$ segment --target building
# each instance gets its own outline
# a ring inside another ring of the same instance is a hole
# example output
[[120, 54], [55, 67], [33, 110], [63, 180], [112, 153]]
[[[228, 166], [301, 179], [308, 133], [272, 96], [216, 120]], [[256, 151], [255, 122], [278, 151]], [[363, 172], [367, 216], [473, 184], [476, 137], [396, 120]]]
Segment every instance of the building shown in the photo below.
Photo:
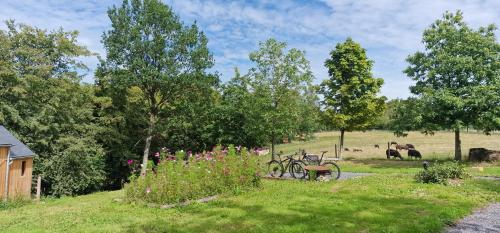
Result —
[[32, 173], [34, 153], [29, 148], [16, 138], [4, 127], [0, 124], [0, 197], [4, 200], [8, 198], [30, 198], [31, 196]]

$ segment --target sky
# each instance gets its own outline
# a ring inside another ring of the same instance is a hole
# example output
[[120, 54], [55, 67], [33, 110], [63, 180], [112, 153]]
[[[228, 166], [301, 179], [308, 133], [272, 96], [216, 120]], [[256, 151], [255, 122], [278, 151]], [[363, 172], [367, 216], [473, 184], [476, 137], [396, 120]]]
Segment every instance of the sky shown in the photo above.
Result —
[[[209, 48], [215, 59], [214, 71], [220, 73], [222, 81], [228, 81], [234, 74], [234, 68], [238, 67], [243, 74], [254, 65], [249, 61], [248, 54], [258, 48], [258, 43], [272, 37], [287, 43], [289, 48], [295, 48], [305, 51], [317, 84], [328, 77], [324, 62], [335, 45], [349, 37], [358, 42], [367, 50], [368, 57], [374, 61], [373, 76], [386, 80], [381, 93], [389, 98], [407, 98], [410, 94], [408, 88], [413, 82], [402, 72], [407, 66], [405, 59], [408, 55], [423, 49], [421, 39], [423, 30], [428, 27], [446, 11], [462, 10], [466, 23], [475, 28], [493, 23], [500, 26], [500, 0], [494, 0], [369, 0], [273, 0], [235, 1], [213, 0], [163, 0], [169, 5], [185, 24], [197, 23], [209, 38]], [[80, 32], [79, 43], [104, 57], [105, 52], [101, 44], [102, 33], [110, 29], [110, 22], [106, 10], [113, 5], [121, 5], [121, 0], [14, 0], [0, 0], [0, 21], [13, 19], [17, 22], [51, 30], [61, 27], [65, 30], [76, 30]], [[97, 56], [82, 59], [90, 69], [85, 76], [84, 82], [93, 82], [93, 71], [98, 64]], [[0, 29], [5, 29], [5, 24], [1, 24]]]

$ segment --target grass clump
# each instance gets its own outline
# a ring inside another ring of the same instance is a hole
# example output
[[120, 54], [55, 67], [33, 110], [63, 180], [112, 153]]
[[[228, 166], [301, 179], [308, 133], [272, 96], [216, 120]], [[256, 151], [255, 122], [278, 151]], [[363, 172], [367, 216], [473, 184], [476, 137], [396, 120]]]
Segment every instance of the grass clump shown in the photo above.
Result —
[[30, 203], [32, 202], [28, 199], [24, 198], [15, 198], [7, 201], [0, 201], [0, 211], [17, 208], [21, 207]]
[[260, 178], [258, 160], [257, 156], [249, 153], [243, 148], [240, 153], [231, 148], [227, 150], [219, 150], [202, 154], [192, 155], [185, 160], [179, 159], [182, 156], [171, 156], [164, 159], [156, 166], [155, 173], [150, 172], [144, 177], [141, 176], [132, 178], [130, 183], [125, 187], [126, 197], [129, 202], [140, 202], [160, 204], [168, 204], [203, 198], [209, 196], [226, 193], [237, 193], [260, 186]]
[[437, 163], [425, 170], [421, 171], [416, 174], [415, 179], [417, 182], [426, 183], [435, 183], [442, 184], [446, 185], [450, 179], [462, 179], [470, 177], [470, 175], [466, 169], [466, 166], [456, 161], [451, 162]]

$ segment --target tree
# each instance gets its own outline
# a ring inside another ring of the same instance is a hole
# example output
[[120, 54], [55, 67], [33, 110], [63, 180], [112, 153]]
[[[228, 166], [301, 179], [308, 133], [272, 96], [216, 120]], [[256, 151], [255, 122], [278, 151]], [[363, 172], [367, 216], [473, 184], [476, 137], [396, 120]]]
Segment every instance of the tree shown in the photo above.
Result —
[[264, 122], [261, 110], [255, 103], [255, 95], [250, 91], [249, 80], [248, 76], [240, 74], [239, 70], [235, 67], [235, 76], [228, 82], [221, 87], [221, 98], [219, 103], [215, 112], [216, 116], [216, 134], [218, 139], [218, 143], [224, 145], [241, 145], [250, 148], [258, 146], [262, 146], [268, 143], [265, 125], [261, 122]]
[[108, 12], [112, 25], [112, 29], [103, 34], [103, 43], [107, 53], [106, 60], [101, 63], [104, 73], [110, 77], [110, 82], [114, 85], [129, 87], [135, 86], [139, 88], [144, 98], [148, 116], [148, 120], [143, 153], [141, 174], [145, 174], [152, 140], [156, 132], [156, 128], [160, 115], [172, 108], [173, 103], [177, 100], [186, 98], [190, 93], [185, 88], [197, 82], [203, 82], [208, 78], [205, 70], [213, 66], [213, 59], [207, 47], [208, 40], [195, 24], [187, 27], [182, 24], [170, 7], [157, 0], [133, 0], [129, 2], [124, 0], [120, 7], [113, 6]]
[[372, 72], [373, 61], [369, 60], [364, 49], [349, 37], [345, 42], [337, 44], [334, 50], [330, 51], [330, 58], [325, 61], [325, 65], [327, 69], [330, 77], [322, 82], [320, 92], [324, 97], [323, 103], [325, 114], [329, 120], [331, 125], [340, 130], [341, 135], [340, 140], [340, 149], [344, 144], [344, 131], [363, 130], [369, 127], [375, 123], [379, 116], [383, 114], [385, 106], [385, 97], [379, 97], [377, 96], [383, 83], [383, 79], [373, 77]]
[[469, 27], [463, 20], [462, 12], [458, 11], [454, 14], [447, 11], [442, 18], [436, 21], [424, 31], [422, 41], [425, 47], [424, 52], [417, 52], [406, 59], [409, 65], [404, 71], [410, 78], [416, 82], [410, 89], [412, 93], [418, 96], [424, 108], [420, 110], [424, 129], [428, 131], [439, 129], [452, 129], [455, 133], [455, 160], [461, 160], [460, 129], [465, 126], [473, 126], [478, 129], [482, 129], [486, 132], [500, 128], [499, 100], [500, 59], [499, 61], [500, 45], [496, 41], [494, 32], [496, 28], [493, 24], [476, 30]]
[[10, 130], [36, 153], [34, 164], [34, 174], [42, 176], [42, 189], [44, 193], [57, 196], [82, 194], [97, 190], [101, 187], [104, 179], [103, 154], [102, 146], [98, 145], [95, 139], [98, 130], [93, 118], [93, 99], [94, 95], [92, 86], [79, 83], [82, 76], [79, 72], [87, 68], [76, 58], [92, 54], [85, 47], [78, 45], [77, 40], [78, 32], [66, 32], [61, 29], [50, 32], [25, 25], [19, 25], [9, 20], [6, 31], [0, 30], [0, 123]]
[[419, 99], [413, 98], [406, 99], [397, 99], [391, 101], [391, 111], [389, 117], [390, 118], [389, 129], [394, 131], [395, 136], [402, 136], [408, 131], [422, 129], [423, 127], [421, 112], [424, 107]]
[[257, 127], [264, 127], [267, 131], [267, 136], [271, 142], [271, 149], [273, 157], [277, 137], [281, 137], [297, 132], [297, 121], [300, 110], [298, 107], [298, 101], [299, 93], [303, 93], [310, 84], [313, 78], [309, 63], [305, 57], [305, 52], [293, 48], [287, 51], [285, 50], [287, 45], [274, 39], [268, 39], [267, 41], [261, 42], [258, 50], [253, 52], [249, 55], [251, 61], [255, 63], [256, 67], [251, 68], [248, 75], [250, 90], [255, 96], [252, 109], [260, 111], [263, 121]]

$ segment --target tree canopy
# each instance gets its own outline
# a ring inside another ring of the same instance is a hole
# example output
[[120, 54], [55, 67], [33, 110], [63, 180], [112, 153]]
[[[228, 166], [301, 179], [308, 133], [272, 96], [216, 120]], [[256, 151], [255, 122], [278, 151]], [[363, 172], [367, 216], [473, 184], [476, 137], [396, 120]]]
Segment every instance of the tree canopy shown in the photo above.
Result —
[[104, 179], [104, 152], [101, 146], [96, 141], [97, 126], [94, 122], [93, 109], [93, 101], [94, 95], [92, 86], [80, 84], [80, 75], [77, 71], [87, 69], [78, 58], [82, 56], [87, 56], [91, 54], [87, 49], [77, 43], [78, 32], [67, 32], [62, 30], [48, 31], [8, 21], [6, 31], [0, 30], [0, 87], [0, 122], [4, 125], [31, 148], [36, 154], [34, 165], [34, 173], [42, 176], [44, 193], [58, 196], [88, 193], [99, 189]]
[[325, 114], [329, 124], [341, 131], [341, 136], [340, 145], [343, 146], [344, 131], [361, 130], [366, 129], [374, 124], [378, 118], [383, 114], [385, 106], [385, 97], [379, 97], [378, 94], [383, 83], [383, 79], [373, 77], [372, 71], [373, 61], [369, 60], [365, 52], [367, 51], [349, 37], [345, 42], [337, 44], [334, 50], [330, 51], [330, 57], [325, 61], [325, 65], [328, 70], [329, 78], [322, 82], [320, 92], [324, 96], [323, 103], [325, 110]]
[[299, 117], [300, 111], [299, 107], [300, 95], [306, 92], [313, 78], [309, 63], [305, 56], [304, 52], [294, 48], [286, 50], [287, 44], [273, 39], [269, 39], [264, 42], [260, 42], [258, 51], [251, 52], [249, 56], [251, 61], [255, 63], [255, 67], [251, 68], [247, 76], [250, 89], [255, 94], [254, 109], [259, 108], [262, 119], [261, 126], [267, 129], [266, 134], [271, 143], [273, 153], [277, 137], [287, 136], [296, 133], [298, 129], [296, 123]]
[[142, 168], [142, 174], [145, 174], [152, 139], [157, 132], [158, 119], [168, 120], [168, 111], [172, 109], [176, 102], [189, 98], [189, 93], [198, 91], [203, 88], [208, 88], [217, 81], [215, 77], [207, 74], [205, 70], [213, 66], [213, 59], [207, 47], [208, 40], [195, 24], [185, 27], [169, 6], [158, 0], [133, 0], [129, 2], [124, 0], [120, 7], [112, 7], [108, 13], [113, 28], [103, 34], [103, 43], [107, 53], [106, 59], [101, 62], [102, 75], [109, 75], [108, 81], [114, 85], [127, 87], [138, 87], [146, 105], [146, 112], [148, 116], [148, 124], [144, 134], [145, 138]]
[[458, 11], [454, 14], [449, 12], [444, 14], [442, 19], [437, 20], [428, 28], [424, 31], [422, 41], [425, 47], [424, 51], [415, 53], [407, 58], [409, 65], [405, 72], [411, 79], [415, 81], [415, 85], [410, 88], [411, 92], [419, 97], [422, 107], [419, 111], [422, 124], [417, 126], [427, 131], [439, 129], [453, 129], [455, 133], [455, 159], [461, 160], [460, 129], [465, 126], [473, 126], [477, 129], [482, 129], [486, 132], [500, 128], [500, 116], [499, 112], [500, 100], [500, 46], [497, 42], [494, 33], [496, 27], [491, 25], [474, 30], [464, 22], [462, 12]]

